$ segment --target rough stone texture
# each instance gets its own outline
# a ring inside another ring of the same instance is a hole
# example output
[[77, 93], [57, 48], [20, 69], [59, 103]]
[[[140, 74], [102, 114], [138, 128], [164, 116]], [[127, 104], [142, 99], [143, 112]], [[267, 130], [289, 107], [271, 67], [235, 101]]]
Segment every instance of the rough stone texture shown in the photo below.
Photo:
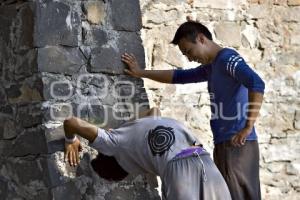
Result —
[[37, 15], [35, 23], [35, 29], [34, 42], [35, 46], [42, 47], [48, 45], [55, 45], [78, 46], [81, 39], [80, 37], [81, 25], [80, 15], [78, 7], [74, 6], [74, 4], [69, 4], [68, 1], [48, 1], [44, 0], [40, 2], [35, 2], [36, 10]]
[[125, 66], [120, 60], [121, 55], [126, 52], [134, 54], [137, 58], [142, 68], [145, 68], [144, 55], [144, 51], [140, 37], [137, 33], [133, 32], [115, 32], [116, 36], [116, 40], [114, 45], [109, 45], [111, 41], [108, 41], [108, 45], [103, 48], [96, 47], [91, 50], [91, 72], [101, 72], [119, 74], [123, 74], [124, 68]]
[[[213, 35], [213, 39], [218, 43], [224, 46], [235, 47], [246, 60], [258, 73], [265, 80], [266, 86], [264, 103], [256, 124], [259, 139], [261, 156], [260, 166], [262, 198], [267, 200], [298, 199], [300, 194], [299, 166], [300, 158], [299, 144], [300, 116], [300, 65], [298, 57], [300, 51], [299, 40], [300, 30], [298, 1], [286, 0], [279, 0], [221, 1], [217, 0], [207, 1], [191, 1], [169, 0], [159, 1], [141, 0], [141, 6], [143, 22], [142, 36], [145, 49], [147, 69], [163, 69], [190, 68], [200, 64], [194, 63], [189, 63], [176, 46], [169, 44], [173, 37], [178, 26], [185, 21], [188, 15], [208, 26]], [[213, 147], [212, 135], [209, 124], [210, 115], [209, 96], [206, 83], [182, 85], [169, 85], [145, 80], [145, 84], [151, 106], [159, 106], [163, 116], [169, 116], [184, 122], [199, 138], [207, 149], [212, 153]]]
[[238, 24], [231, 22], [224, 22], [217, 24], [215, 27], [215, 34], [217, 39], [224, 42], [225, 45], [230, 46], [237, 47], [241, 45], [241, 28]]
[[287, 2], [289, 6], [299, 6], [300, 5], [300, 1], [298, 0], [288, 0], [288, 2]]
[[295, 129], [300, 130], [300, 110], [297, 110], [295, 114], [295, 116], [294, 125]]
[[260, 19], [265, 18], [268, 14], [268, 8], [270, 8], [266, 5], [254, 4], [250, 4], [250, 7], [248, 11], [247, 10], [247, 15], [252, 19]]
[[39, 49], [38, 58], [39, 71], [42, 72], [47, 72], [64, 74], [71, 75], [78, 72], [81, 66], [85, 64], [86, 62], [84, 56], [79, 49], [79, 48], [62, 47], [54, 46], [47, 46], [49, 47], [41, 48]]
[[133, 31], [131, 32], [139, 31], [142, 27], [141, 11], [140, 10], [139, 1], [137, 0], [131, 0], [131, 3], [121, 0], [113, 0], [115, 1], [110, 1], [111, 7], [111, 12], [113, 13], [112, 20], [113, 29], [121, 31]]
[[94, 2], [86, 2], [84, 5], [86, 16], [87, 14], [87, 19], [90, 23], [95, 24], [100, 24], [104, 22], [106, 16], [105, 7], [105, 3], [102, 1], [98, 1]]
[[81, 163], [75, 169], [63, 161], [64, 139], [63, 120], [71, 116], [77, 116], [104, 128], [116, 128], [138, 112], [149, 107], [148, 98], [142, 80], [129, 77], [123, 74], [124, 65], [120, 60], [123, 52], [134, 53], [139, 61], [144, 66], [144, 51], [139, 31], [141, 27], [141, 15], [138, 1], [110, 1], [80, 0], [76, 1], [66, 0], [34, 0], [25, 2], [21, 1], [6, 1], [0, 4], [0, 199], [6, 200], [17, 199], [116, 199], [159, 199], [157, 188], [156, 178], [148, 176], [131, 176], [120, 182], [109, 182], [102, 179], [95, 174], [90, 165], [90, 161], [97, 156], [97, 152], [88, 146], [87, 141], [82, 139], [84, 150], [80, 153]]

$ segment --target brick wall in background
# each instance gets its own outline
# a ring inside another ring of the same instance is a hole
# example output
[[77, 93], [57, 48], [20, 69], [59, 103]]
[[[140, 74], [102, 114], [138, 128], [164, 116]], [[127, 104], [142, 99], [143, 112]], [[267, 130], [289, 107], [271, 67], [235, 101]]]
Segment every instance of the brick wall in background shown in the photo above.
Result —
[[[186, 16], [188, 15], [208, 26], [212, 33], [215, 41], [225, 47], [233, 47], [241, 54], [266, 82], [265, 99], [256, 126], [259, 138], [261, 157], [260, 164], [262, 196], [264, 200], [298, 199], [300, 194], [300, 87], [300, 1], [294, 0], [258, 0], [254, 1], [240, 0], [230, 0], [226, 1], [216, 0], [205, 1], [199, 0], [140, 0], [141, 5], [143, 22], [142, 37], [146, 54], [146, 68], [151, 69], [173, 69], [177, 67], [186, 68], [198, 66], [194, 63], [189, 63], [180, 52], [178, 48], [170, 44], [178, 26], [185, 21]], [[162, 114], [182, 121], [197, 134], [207, 148], [212, 152], [213, 146], [212, 135], [209, 124], [210, 113], [209, 102], [209, 95], [206, 89], [206, 83], [183, 85], [168, 85], [145, 80], [145, 84], [151, 105], [161, 106]]]

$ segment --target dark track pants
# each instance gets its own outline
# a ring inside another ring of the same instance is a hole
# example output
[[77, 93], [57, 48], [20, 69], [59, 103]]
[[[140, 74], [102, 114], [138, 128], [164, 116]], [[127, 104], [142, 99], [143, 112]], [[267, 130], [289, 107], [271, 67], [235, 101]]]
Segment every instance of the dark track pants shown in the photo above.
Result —
[[261, 196], [259, 176], [259, 150], [257, 141], [246, 141], [245, 145], [241, 147], [233, 147], [229, 141], [226, 142], [215, 145], [214, 152], [214, 161], [225, 180], [227, 184], [231, 194], [232, 200], [261, 200]]

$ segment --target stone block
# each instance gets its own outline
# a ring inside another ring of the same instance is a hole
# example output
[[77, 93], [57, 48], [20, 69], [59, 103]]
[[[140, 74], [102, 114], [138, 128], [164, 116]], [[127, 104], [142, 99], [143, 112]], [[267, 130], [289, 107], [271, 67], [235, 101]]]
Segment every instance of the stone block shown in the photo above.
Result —
[[171, 5], [171, 6], [183, 3], [186, 3], [186, 0], [160, 0], [159, 2], [166, 5]]
[[240, 1], [236, 0], [225, 1], [227, 2], [225, 3], [224, 1], [220, 0], [213, 0], [209, 1], [201, 0], [196, 0], [198, 1], [194, 1], [194, 6], [197, 8], [206, 8], [223, 9], [233, 9], [237, 8], [240, 4]]
[[94, 124], [98, 126], [104, 126], [101, 124], [106, 124], [106, 123], [108, 116], [108, 111], [105, 106], [103, 106], [100, 102], [98, 103], [93, 102], [95, 103], [84, 103], [80, 105], [79, 106], [77, 110], [77, 114], [79, 118], [83, 118]]
[[17, 112], [16, 119], [19, 125], [24, 128], [28, 128], [36, 126], [42, 123], [43, 121], [43, 114], [41, 108], [41, 103], [32, 103], [28, 104], [25, 104], [18, 106]]
[[251, 4], [255, 4], [259, 3], [259, 0], [249, 0], [247, 1]]
[[119, 188], [121, 187], [117, 188], [113, 190], [105, 195], [105, 199], [110, 200], [119, 199], [126, 200], [130, 200], [135, 199], [133, 198], [135, 197], [134, 190], [126, 188]]
[[299, 6], [300, 4], [300, 0], [288, 0], [287, 2], [289, 6]]
[[34, 45], [33, 45], [34, 25], [34, 12], [35, 12], [33, 3], [32, 2], [28, 2], [28, 3], [23, 4], [19, 10], [18, 14], [18, 18], [16, 20], [16, 32], [11, 34], [15, 36], [16, 40], [14, 46], [15, 51], [21, 51], [25, 49], [32, 49]]
[[44, 87], [43, 92], [43, 96], [45, 100], [49, 100], [64, 101], [70, 99], [74, 93], [74, 87], [72, 82], [64, 76], [59, 74], [52, 74], [46, 73], [48, 74], [44, 74], [42, 78]]
[[1, 105], [0, 108], [0, 115], [6, 117], [10, 118], [14, 118], [16, 113], [16, 109], [17, 110], [15, 105]]
[[68, 102], [59, 102], [55, 103], [45, 103], [42, 107], [42, 108], [44, 115], [44, 120], [47, 121], [61, 121], [61, 122], [65, 119], [74, 115], [76, 116], [76, 109], [78, 105], [74, 103]]
[[63, 125], [58, 126], [56, 125], [46, 124], [47, 129], [45, 131], [46, 141], [47, 143], [48, 153], [54, 153], [58, 151], [64, 151], [64, 132]]
[[273, 0], [273, 4], [276, 5], [285, 6], [287, 4], [287, 0]]
[[120, 0], [113, 0], [115, 1], [110, 1], [111, 12], [113, 13], [112, 18], [112, 22], [113, 28], [114, 30], [125, 31], [139, 31], [142, 27], [142, 20], [140, 8], [139, 0], [131, 0], [130, 3], [128, 1]]
[[285, 163], [283, 162], [271, 162], [273, 163], [269, 163], [267, 166], [267, 169], [272, 173], [279, 173], [285, 169]]
[[116, 128], [120, 126], [121, 124], [125, 122], [124, 117], [124, 115], [128, 115], [128, 112], [125, 110], [117, 110], [116, 107], [106, 106], [108, 105], [103, 105], [99, 102], [97, 105], [94, 101], [94, 103], [83, 103], [79, 105], [74, 106], [74, 116], [76, 116], [89, 122], [99, 127], [106, 128]]
[[64, 184], [56, 187], [51, 190], [52, 195], [53, 199], [57, 199], [74, 200], [79, 200], [83, 199], [81, 197], [80, 188], [79, 190], [76, 186], [76, 182], [75, 181], [71, 181], [69, 182]]
[[17, 189], [17, 193], [25, 199], [33, 199], [34, 195], [39, 195], [41, 191], [43, 191], [50, 186], [49, 177], [47, 176], [48, 172], [46, 171], [47, 167], [47, 163], [45, 158], [38, 157], [34, 159], [34, 157], [30, 157], [18, 158], [10, 158], [6, 159], [4, 164], [1, 165], [0, 172], [0, 177], [2, 177], [6, 180], [10, 180], [10, 185]]
[[300, 110], [297, 110], [295, 114], [294, 125], [295, 129], [300, 130]]
[[90, 72], [94, 72], [113, 73], [115, 74], [122, 73], [125, 66], [121, 61], [121, 55], [118, 51], [118, 50], [111, 47], [107, 47], [109, 48], [96, 48], [92, 49], [91, 56], [91, 63]]
[[250, 5], [249, 10], [248, 8], [247, 15], [252, 19], [264, 19], [267, 15], [268, 17], [269, 12], [268, 9], [269, 9], [267, 5], [253, 4], [255, 5]]
[[167, 12], [162, 12], [162, 11], [158, 9], [155, 9], [148, 11], [145, 15], [146, 20], [144, 21], [147, 23], [159, 24], [171, 22], [179, 18], [179, 14], [177, 10], [171, 10]]
[[100, 72], [118, 74], [123, 74], [124, 69], [126, 66], [121, 60], [121, 55], [126, 52], [134, 54], [138, 61], [139, 65], [143, 68], [145, 68], [144, 55], [144, 51], [140, 37], [137, 33], [125, 32], [118, 32], [118, 38], [116, 42], [116, 47], [115, 45], [100, 48], [98, 47], [92, 49], [91, 56], [91, 67], [90, 72]]
[[0, 11], [0, 21], [1, 25], [0, 36], [0, 40], [3, 39], [3, 43], [8, 46], [16, 52], [18, 52], [25, 49], [29, 49], [33, 47], [33, 24], [34, 20], [33, 13], [33, 3], [25, 3], [18, 8], [17, 6], [13, 5], [1, 6]]
[[4, 45], [9, 46], [7, 45], [11, 44], [11, 29], [13, 26], [14, 21], [17, 15], [17, 11], [14, 5], [9, 5], [5, 6], [1, 6], [0, 9], [0, 22], [1, 26], [0, 33], [0, 40], [2, 39]]
[[8, 195], [10, 191], [9, 192], [8, 182], [1, 179], [1, 175], [0, 177], [0, 196], [5, 199], [8, 199]]
[[40, 48], [38, 51], [38, 67], [40, 72], [47, 72], [63, 74], [71, 75], [77, 73], [82, 65], [84, 65], [86, 62], [85, 58], [79, 49], [80, 48], [70, 48], [53, 46], [49, 46], [44, 48]]
[[5, 91], [1, 86], [0, 89], [0, 105], [5, 105], [7, 103], [7, 99]]
[[144, 83], [141, 79], [137, 79], [132, 77], [121, 75], [113, 79], [113, 88], [111, 88], [113, 96], [119, 102], [128, 102], [133, 104], [136, 103], [148, 103], [147, 100], [147, 95], [144, 87]]
[[20, 90], [21, 85], [19, 84], [15, 84], [13, 85], [12, 85], [8, 88], [6, 88], [6, 93], [9, 99], [10, 98], [16, 98], [20, 96], [22, 94]]
[[42, 84], [41, 79], [37, 76], [33, 76], [24, 80], [24, 82], [22, 83], [11, 84], [9, 87], [5, 88], [9, 104], [10, 103], [23, 103], [38, 102], [42, 100]]
[[80, 14], [74, 5], [70, 6], [69, 4], [64, 1], [56, 1], [52, 1], [36, 2], [36, 11], [34, 41], [35, 46], [39, 47], [43, 47], [47, 45], [55, 45], [78, 46], [81, 39], [81, 25]]
[[87, 27], [83, 29], [83, 43], [86, 45], [92, 46], [96, 46], [100, 47], [108, 42], [108, 37], [106, 31], [100, 28], [92, 28], [90, 29]]
[[[0, 193], [1, 199], [9, 200], [13, 199], [17, 200], [26, 198], [29, 199], [29, 198], [32, 199], [36, 200], [41, 199], [50, 199], [48, 195], [47, 194], [47, 190], [35, 191], [34, 192], [28, 188], [25, 188], [29, 186], [24, 186], [24, 189], [16, 188], [18, 187], [17, 183], [14, 182], [10, 180], [6, 180], [0, 173]], [[21, 194], [24, 193], [25, 193], [25, 195]], [[27, 194], [30, 193], [30, 195]]]
[[286, 7], [280, 7], [277, 9], [275, 9], [275, 13], [273, 13], [282, 17], [283, 21], [290, 22], [299, 22], [300, 20], [300, 6], [296, 6], [292, 7], [284, 8]]
[[295, 35], [291, 37], [290, 40], [291, 45], [299, 45], [300, 47], [300, 35]]
[[156, 193], [156, 195], [152, 193], [151, 189], [144, 188], [140, 186], [136, 187], [129, 187], [124, 185], [124, 186], [119, 187], [112, 190], [105, 194], [105, 199], [110, 200], [120, 199], [125, 200], [130, 200], [134, 199], [139, 200], [137, 199], [152, 200], [156, 200], [160, 199]]
[[[293, 51], [282, 51], [284, 52], [274, 53], [274, 54], [276, 57], [276, 62], [275, 64], [280, 66], [295, 65], [295, 64], [297, 60], [297, 53]], [[282, 92], [285, 93], [285, 91]], [[284, 89], [286, 88], [281, 88]], [[296, 92], [295, 90], [294, 93]]]
[[15, 120], [7, 118], [9, 117], [0, 116], [0, 140], [7, 140], [15, 138], [18, 134], [17, 128], [17, 124]]
[[10, 150], [9, 156], [22, 156], [31, 155], [46, 154], [47, 152], [47, 146], [45, 138], [44, 131], [41, 127], [26, 129], [12, 142], [12, 147], [11, 145]]
[[220, 22], [222, 23], [218, 23], [215, 27], [215, 30], [216, 38], [223, 43], [229, 46], [238, 47], [241, 45], [241, 27], [235, 23], [231, 22]]
[[75, 116], [94, 124], [100, 127], [117, 127], [124, 122], [120, 116], [122, 113], [124, 116], [125, 111], [120, 113], [114, 110], [112, 106], [106, 105], [99, 101], [83, 101], [83, 99], [81, 103], [56, 103], [47, 105], [43, 107], [44, 117], [44, 121], [50, 121], [63, 122], [67, 117]]
[[112, 83], [110, 76], [102, 74], [95, 74], [83, 73], [85, 74], [80, 74], [76, 79], [76, 94], [74, 95], [74, 99], [76, 99], [76, 103], [81, 103], [83, 98], [84, 99], [88, 98], [91, 103], [94, 100], [99, 101], [97, 100], [101, 100], [101, 101], [111, 94], [110, 90]]
[[289, 148], [289, 146], [285, 144], [271, 144], [273, 145], [269, 146], [267, 150], [262, 150], [262, 154], [265, 162], [267, 163], [281, 161], [291, 161], [297, 159], [300, 152], [300, 150], [298, 147], [294, 146], [293, 147], [295, 148]]
[[84, 10], [88, 21], [92, 24], [103, 24], [104, 21], [106, 17], [106, 4], [102, 1], [94, 1], [92, 2], [85, 2], [84, 5]]
[[137, 92], [136, 89], [135, 84], [134, 86], [132, 82], [117, 82], [115, 83], [114, 92], [114, 97], [118, 99], [118, 100], [125, 99], [130, 99], [135, 96], [136, 92]]
[[37, 49], [32, 49], [32, 50], [20, 52], [16, 58], [16, 63], [14, 66], [14, 75], [15, 79], [19, 81], [31, 76], [38, 71], [37, 62]]
[[166, 62], [174, 66], [183, 66], [183, 56], [179, 49], [176, 47], [170, 46], [167, 51], [167, 54], [165, 58]]
[[291, 161], [293, 162], [287, 164], [286, 170], [287, 174], [292, 175], [296, 175], [300, 174], [300, 161], [298, 160], [294, 161]]

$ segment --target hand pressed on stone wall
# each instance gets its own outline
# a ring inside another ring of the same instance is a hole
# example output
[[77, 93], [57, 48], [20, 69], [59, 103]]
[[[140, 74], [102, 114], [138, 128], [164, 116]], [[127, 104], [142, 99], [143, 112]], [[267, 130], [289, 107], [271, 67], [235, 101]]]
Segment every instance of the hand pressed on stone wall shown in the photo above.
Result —
[[128, 68], [128, 69], [123, 70], [126, 71], [124, 72], [134, 77], [140, 78], [141, 76], [142, 78], [142, 71], [143, 71], [140, 67], [137, 61], [137, 60], [133, 54], [130, 54], [124, 53], [122, 56], [121, 60], [127, 64]]
[[122, 55], [122, 59], [121, 60], [127, 64], [128, 67], [129, 68], [124, 70], [125, 73], [131, 76], [139, 78], [148, 78], [159, 82], [166, 83], [172, 83], [173, 75], [173, 71], [175, 70], [145, 70], [141, 68], [140, 67], [134, 55], [125, 53], [125, 54]]
[[79, 162], [79, 153], [82, 149], [80, 142], [76, 136], [77, 135], [88, 140], [91, 144], [94, 141], [98, 134], [97, 133], [98, 127], [76, 117], [72, 117], [64, 120], [65, 141], [65, 162], [67, 159], [69, 163], [71, 166], [75, 166], [80, 163]]
[[76, 138], [76, 140], [72, 143], [65, 142], [65, 147], [64, 158], [65, 162], [68, 161], [71, 167], [72, 166], [77, 166], [78, 163], [79, 165], [79, 153], [82, 149], [81, 143], [80, 142], [78, 138]]

